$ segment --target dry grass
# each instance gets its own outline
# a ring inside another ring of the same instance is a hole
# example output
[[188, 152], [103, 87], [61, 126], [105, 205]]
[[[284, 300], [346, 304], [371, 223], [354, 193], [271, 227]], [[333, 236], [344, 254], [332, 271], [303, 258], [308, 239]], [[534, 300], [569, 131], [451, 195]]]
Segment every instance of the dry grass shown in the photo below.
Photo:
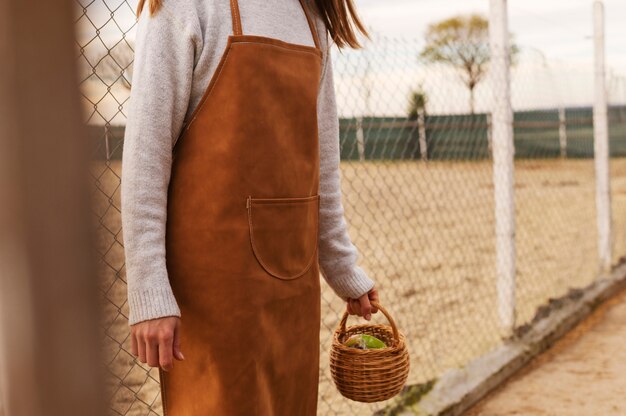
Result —
[[[492, 167], [488, 161], [474, 162], [342, 162], [342, 185], [346, 215], [350, 234], [361, 255], [359, 262], [379, 285], [382, 303], [388, 309], [407, 338], [412, 359], [409, 383], [420, 383], [435, 377], [448, 367], [461, 365], [498, 344], [501, 336], [498, 326], [494, 234], [494, 209]], [[516, 162], [517, 266], [516, 312], [518, 325], [530, 321], [538, 305], [566, 292], [568, 288], [588, 284], [597, 274], [594, 173], [593, 160], [531, 160]], [[94, 175], [99, 178], [95, 201], [97, 216], [101, 218], [100, 249], [104, 255], [100, 280], [107, 298], [105, 314], [108, 337], [105, 342], [111, 369], [126, 385], [111, 384], [114, 405], [121, 414], [147, 414], [149, 408], [145, 403], [155, 403], [152, 410], [159, 414], [157, 372], [137, 363], [123, 349], [130, 350], [127, 331], [122, 239], [119, 215], [119, 188], [120, 162], [115, 161], [108, 167], [103, 164], [94, 164]], [[354, 403], [340, 397], [332, 384], [328, 368], [330, 338], [346, 305], [323, 283], [323, 316], [320, 337], [321, 358], [319, 414], [342, 414], [374, 410], [386, 404], [368, 405]], [[612, 160], [613, 212], [615, 228], [615, 260], [626, 251], [626, 170], [622, 159]], [[376, 314], [374, 320], [385, 323], [384, 315]], [[361, 318], [350, 317], [348, 324]], [[142, 400], [133, 402], [135, 393]]]

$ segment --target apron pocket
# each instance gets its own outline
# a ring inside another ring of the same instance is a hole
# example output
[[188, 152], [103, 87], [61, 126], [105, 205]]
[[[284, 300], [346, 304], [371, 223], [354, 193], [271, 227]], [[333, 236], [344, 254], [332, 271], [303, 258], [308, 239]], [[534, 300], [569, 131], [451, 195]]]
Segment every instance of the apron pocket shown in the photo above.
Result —
[[247, 199], [247, 207], [250, 237], [253, 252], [258, 262], [266, 272], [275, 277], [287, 280], [298, 278], [308, 271], [316, 257], [318, 244], [319, 222], [319, 204], [320, 194], [307, 197], [277, 198], [254, 198], [250, 196]]

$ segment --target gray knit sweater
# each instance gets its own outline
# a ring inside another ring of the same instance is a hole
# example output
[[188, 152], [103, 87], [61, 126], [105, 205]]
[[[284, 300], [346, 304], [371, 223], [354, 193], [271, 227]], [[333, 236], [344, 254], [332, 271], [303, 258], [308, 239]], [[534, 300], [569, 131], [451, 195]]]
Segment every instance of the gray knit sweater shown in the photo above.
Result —
[[[171, 173], [172, 147], [183, 125], [199, 102], [219, 61], [232, 27], [229, 0], [163, 0], [163, 7], [153, 16], [149, 16], [147, 4], [139, 18], [136, 34], [134, 68], [125, 135], [122, 165], [121, 204], [129, 309], [129, 324], [166, 316], [182, 316], [169, 283], [165, 257], [165, 237], [167, 206], [167, 191]], [[320, 154], [320, 205], [319, 256], [321, 274], [337, 295], [343, 299], [360, 297], [371, 289], [374, 283], [356, 263], [358, 252], [349, 237], [342, 204], [340, 186], [338, 120], [328, 39], [323, 20], [315, 18], [324, 58], [318, 103], [318, 115]], [[289, 42], [314, 46], [313, 38], [299, 0], [239, 0], [243, 33], [273, 37]]]

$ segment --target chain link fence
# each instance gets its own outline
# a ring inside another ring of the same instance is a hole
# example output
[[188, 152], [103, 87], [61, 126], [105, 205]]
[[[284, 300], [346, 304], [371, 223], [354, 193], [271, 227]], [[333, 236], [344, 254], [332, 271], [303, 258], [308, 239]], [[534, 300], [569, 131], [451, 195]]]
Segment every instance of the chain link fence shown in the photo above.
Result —
[[[470, 91], [456, 69], [419, 59], [424, 46], [421, 41], [374, 36], [363, 51], [333, 51], [340, 126], [342, 191], [349, 232], [361, 254], [360, 264], [379, 286], [382, 300], [407, 338], [412, 360], [408, 383], [428, 387], [448, 369], [462, 366], [502, 343], [510, 333], [498, 319], [499, 304], [496, 285], [495, 208], [489, 106], [493, 96], [489, 74]], [[546, 59], [538, 50], [522, 45], [512, 70], [515, 160], [516, 265], [514, 310], [516, 331], [520, 330], [555, 299], [590, 283], [599, 275], [596, 226], [592, 112], [587, 90], [576, 85], [593, 85], [593, 69], [567, 68], [567, 64]], [[122, 230], [120, 218], [120, 184], [125, 115], [132, 80], [134, 1], [76, 0], [77, 51], [84, 105], [93, 148], [94, 213], [99, 223], [100, 276], [103, 311], [103, 340], [110, 374], [108, 395], [113, 415], [162, 415], [158, 371], [134, 359], [130, 352]], [[610, 78], [610, 149], [614, 240], [613, 261], [614, 265], [626, 251], [626, 84], [623, 78]], [[388, 403], [362, 404], [343, 399], [333, 386], [328, 366], [328, 353], [333, 332], [346, 306], [323, 281], [319, 415], [377, 411]]]

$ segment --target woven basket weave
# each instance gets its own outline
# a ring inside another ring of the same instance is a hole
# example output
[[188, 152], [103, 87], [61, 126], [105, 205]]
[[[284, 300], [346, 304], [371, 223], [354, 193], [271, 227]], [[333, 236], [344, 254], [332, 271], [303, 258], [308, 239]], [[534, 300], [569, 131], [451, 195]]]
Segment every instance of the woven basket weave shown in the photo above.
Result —
[[[355, 401], [371, 403], [386, 400], [398, 394], [402, 389], [408, 377], [409, 369], [409, 356], [404, 335], [399, 332], [393, 319], [385, 309], [374, 301], [370, 304], [381, 310], [392, 326], [377, 324], [364, 324], [350, 326], [346, 331], [346, 322], [349, 315], [347, 309], [334, 333], [330, 354], [330, 366], [332, 378], [340, 393], [345, 397]], [[346, 346], [342, 343], [352, 335], [358, 333], [367, 334], [377, 337], [386, 343], [386, 348], [364, 350]]]

